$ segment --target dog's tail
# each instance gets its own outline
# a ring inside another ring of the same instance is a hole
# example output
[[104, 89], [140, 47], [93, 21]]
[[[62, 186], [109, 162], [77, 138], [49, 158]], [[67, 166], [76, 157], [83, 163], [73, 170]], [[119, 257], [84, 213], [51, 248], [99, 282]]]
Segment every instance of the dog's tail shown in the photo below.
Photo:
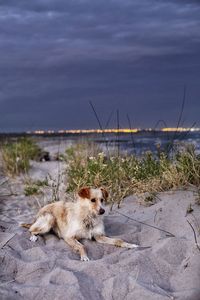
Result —
[[32, 226], [33, 223], [29, 224], [27, 223], [24, 223], [20, 224], [20, 226], [28, 229]]

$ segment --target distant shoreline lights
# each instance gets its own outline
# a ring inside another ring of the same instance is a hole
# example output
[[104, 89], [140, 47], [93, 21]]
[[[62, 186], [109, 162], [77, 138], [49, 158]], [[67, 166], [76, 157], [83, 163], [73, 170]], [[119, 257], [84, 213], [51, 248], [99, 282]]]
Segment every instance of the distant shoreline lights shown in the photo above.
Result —
[[74, 129], [68, 130], [62, 129], [57, 131], [53, 130], [42, 130], [28, 131], [25, 133], [30, 134], [42, 135], [45, 134], [89, 134], [93, 133], [97, 134], [110, 133], [135, 133], [143, 131], [152, 131], [171, 132], [190, 132], [188, 131], [195, 132], [200, 131], [200, 128], [189, 128], [177, 127], [179, 128], [173, 127], [169, 128], [165, 127], [167, 128], [155, 129], [149, 128], [145, 129], [135, 128], [130, 128], [114, 129], [116, 128], [110, 129]]

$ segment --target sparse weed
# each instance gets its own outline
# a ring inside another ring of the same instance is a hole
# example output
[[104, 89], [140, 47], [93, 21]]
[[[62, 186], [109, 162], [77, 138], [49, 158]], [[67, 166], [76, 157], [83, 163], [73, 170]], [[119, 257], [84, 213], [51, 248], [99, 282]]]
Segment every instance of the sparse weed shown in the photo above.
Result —
[[43, 193], [42, 187], [43, 188], [48, 186], [48, 180], [46, 179], [44, 180], [30, 181], [25, 184], [24, 192], [25, 196], [29, 196], [41, 194]]
[[195, 200], [196, 204], [200, 205], [200, 188], [198, 185], [198, 187], [195, 194]]
[[38, 187], [46, 187], [50, 184], [48, 184], [48, 179], [47, 178], [43, 180], [36, 180], [35, 183]]
[[40, 191], [39, 187], [33, 184], [34, 185], [29, 185], [25, 186], [24, 191], [25, 196], [28, 196], [37, 195], [41, 192]]

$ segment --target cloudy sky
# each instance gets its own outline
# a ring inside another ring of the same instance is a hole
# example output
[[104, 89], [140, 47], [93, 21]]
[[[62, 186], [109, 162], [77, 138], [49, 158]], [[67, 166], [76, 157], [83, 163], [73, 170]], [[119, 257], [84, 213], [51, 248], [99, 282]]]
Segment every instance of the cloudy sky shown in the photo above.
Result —
[[97, 128], [98, 125], [89, 103], [90, 100], [95, 107], [104, 125], [113, 111], [110, 127], [116, 126], [116, 109], [120, 111], [120, 127], [127, 127], [127, 112], [133, 125], [139, 127], [153, 127], [159, 119], [164, 119], [168, 126], [175, 126], [179, 115], [183, 94], [183, 88], [186, 84], [186, 103], [182, 121], [185, 126], [191, 126], [195, 120], [200, 128], [200, 0], [71, 0], [0, 0], [0, 131], [11, 131], [32, 130], [40, 128], [46, 129]]

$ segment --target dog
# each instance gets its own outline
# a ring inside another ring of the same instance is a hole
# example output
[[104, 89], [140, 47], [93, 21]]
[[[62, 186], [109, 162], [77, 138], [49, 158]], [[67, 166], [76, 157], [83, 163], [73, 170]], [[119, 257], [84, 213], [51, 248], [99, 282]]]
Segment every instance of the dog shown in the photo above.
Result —
[[52, 228], [59, 238], [63, 238], [64, 240], [74, 251], [79, 253], [81, 261], [89, 261], [85, 248], [79, 241], [81, 239], [93, 239], [100, 243], [108, 244], [129, 249], [140, 247], [137, 245], [128, 243], [120, 239], [112, 238], [106, 236], [105, 233], [103, 219], [102, 217], [105, 211], [103, 204], [108, 198], [108, 193], [106, 189], [102, 188], [95, 188], [83, 187], [78, 191], [77, 200], [76, 202], [69, 202], [59, 201], [45, 206], [39, 210], [35, 221], [31, 224], [21, 224], [21, 226], [28, 228], [31, 235], [30, 240], [34, 242], [37, 240], [37, 235], [48, 233]]

